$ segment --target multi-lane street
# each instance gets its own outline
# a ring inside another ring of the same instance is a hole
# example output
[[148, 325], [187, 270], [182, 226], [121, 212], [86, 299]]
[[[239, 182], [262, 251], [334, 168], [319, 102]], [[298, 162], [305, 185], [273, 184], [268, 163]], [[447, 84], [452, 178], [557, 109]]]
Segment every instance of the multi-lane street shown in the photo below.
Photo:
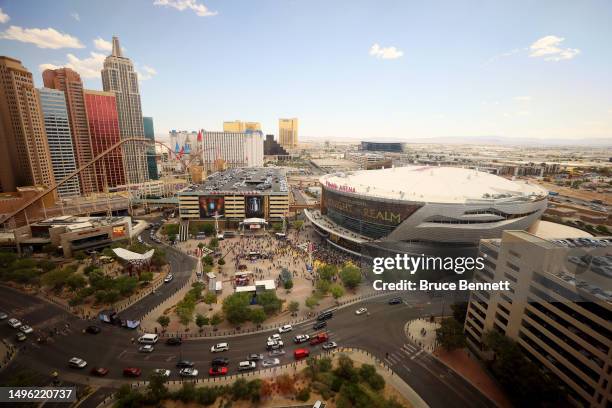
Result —
[[[191, 360], [199, 371], [198, 378], [207, 377], [212, 359], [216, 357], [229, 358], [229, 374], [237, 373], [238, 362], [246, 360], [249, 353], [261, 353], [268, 357], [265, 339], [274, 332], [265, 332], [222, 338], [195, 339], [185, 340], [181, 346], [168, 346], [160, 339], [152, 353], [138, 352], [138, 332], [94, 321], [84, 321], [47, 302], [0, 286], [0, 309], [32, 326], [35, 331], [26, 342], [17, 344], [14, 339], [16, 331], [4, 322], [0, 323], [0, 336], [20, 346], [17, 357], [0, 375], [2, 384], [13, 374], [21, 369], [33, 369], [47, 376], [56, 369], [63, 379], [74, 382], [97, 384], [107, 389], [118, 387], [122, 382], [135, 380], [123, 377], [122, 372], [125, 367], [136, 367], [142, 370], [141, 380], [147, 378], [156, 368], [171, 369], [170, 379], [179, 379], [176, 363], [180, 360]], [[282, 334], [286, 354], [277, 357], [282, 365], [294, 361], [293, 350], [306, 347], [314, 354], [321, 352], [321, 345], [294, 344], [293, 337], [298, 334], [314, 334], [325, 330], [340, 347], [356, 347], [369, 351], [387, 364], [421, 396], [432, 407], [482, 407], [495, 405], [464, 379], [409, 341], [404, 331], [405, 323], [411, 319], [441, 313], [442, 305], [437, 297], [431, 299], [425, 294], [405, 296], [402, 305], [388, 305], [388, 298], [398, 294], [391, 294], [374, 298], [337, 310], [325, 329], [314, 330], [310, 321], [294, 327], [292, 332]], [[145, 312], [171, 294], [187, 280], [193, 270], [193, 259], [179, 252], [167, 247], [168, 259], [175, 277], [173, 281], [126, 310], [132, 317]], [[88, 366], [83, 369], [68, 368], [68, 361], [72, 356], [87, 360]], [[48, 333], [59, 330], [45, 345], [36, 343], [36, 333]], [[229, 343], [229, 352], [210, 353], [211, 345], [225, 341]], [[92, 377], [89, 372], [93, 366], [107, 368], [110, 372], [103, 378]], [[98, 334], [86, 334], [83, 330], [93, 323], [103, 330]], [[355, 315], [355, 309], [367, 306], [369, 314]]]

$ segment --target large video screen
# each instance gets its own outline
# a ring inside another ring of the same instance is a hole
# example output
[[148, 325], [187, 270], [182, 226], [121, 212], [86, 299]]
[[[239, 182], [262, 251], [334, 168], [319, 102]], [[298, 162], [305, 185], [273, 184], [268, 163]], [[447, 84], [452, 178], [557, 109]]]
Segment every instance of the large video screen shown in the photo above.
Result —
[[263, 197], [259, 196], [246, 196], [245, 199], [245, 213], [247, 218], [264, 218]]
[[386, 203], [381, 201], [361, 198], [356, 200], [344, 195], [338, 194], [325, 189], [323, 191], [323, 212], [327, 209], [332, 209], [351, 218], [380, 225], [393, 226], [397, 226], [417, 210], [422, 206], [420, 205], [399, 204], [393, 203]]
[[216, 215], [224, 215], [224, 201], [223, 197], [213, 197], [199, 196], [199, 204], [200, 218], [208, 218], [212, 217]]

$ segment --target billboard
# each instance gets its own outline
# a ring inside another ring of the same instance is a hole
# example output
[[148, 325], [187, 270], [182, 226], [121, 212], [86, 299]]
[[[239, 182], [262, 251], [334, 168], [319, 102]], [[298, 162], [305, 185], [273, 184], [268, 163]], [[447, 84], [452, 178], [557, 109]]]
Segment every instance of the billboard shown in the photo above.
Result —
[[224, 201], [223, 197], [215, 197], [199, 196], [199, 206], [200, 218], [210, 218], [216, 215], [224, 215]]
[[346, 216], [354, 219], [371, 223], [393, 227], [397, 226], [422, 206], [419, 204], [397, 203], [390, 203], [373, 199], [361, 198], [358, 201], [353, 198], [324, 189], [323, 192], [323, 199], [324, 211], [327, 209], [332, 209]]
[[264, 218], [263, 197], [261, 196], [246, 196], [245, 199], [245, 210], [246, 218]]

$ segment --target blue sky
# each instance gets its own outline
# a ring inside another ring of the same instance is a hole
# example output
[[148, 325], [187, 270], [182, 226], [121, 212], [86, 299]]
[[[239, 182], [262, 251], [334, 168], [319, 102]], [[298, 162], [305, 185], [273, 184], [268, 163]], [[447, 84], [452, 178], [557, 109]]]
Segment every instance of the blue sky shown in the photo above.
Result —
[[355, 138], [401, 138], [495, 136], [559, 139], [612, 137], [612, 1], [477, 1], [251, 0], [129, 0], [82, 1], [0, 0], [0, 53], [20, 59], [42, 86], [41, 67], [71, 65], [85, 77], [87, 88], [102, 89], [99, 72], [106, 42], [115, 34], [141, 74], [142, 114], [153, 117], [157, 134], [173, 129], [221, 129], [223, 120], [261, 121], [264, 132], [278, 134], [278, 117], [299, 117], [301, 137]]

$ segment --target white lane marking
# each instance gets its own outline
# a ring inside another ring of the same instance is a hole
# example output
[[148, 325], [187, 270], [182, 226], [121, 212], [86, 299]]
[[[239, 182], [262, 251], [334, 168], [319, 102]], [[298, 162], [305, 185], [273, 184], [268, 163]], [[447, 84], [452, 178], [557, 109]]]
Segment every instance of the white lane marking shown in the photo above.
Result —
[[402, 364], [403, 368], [406, 370], [407, 370], [408, 373], [411, 373], [411, 369], [404, 364]]
[[423, 351], [424, 350], [421, 350], [418, 352], [409, 359], [413, 360], [420, 355]]

